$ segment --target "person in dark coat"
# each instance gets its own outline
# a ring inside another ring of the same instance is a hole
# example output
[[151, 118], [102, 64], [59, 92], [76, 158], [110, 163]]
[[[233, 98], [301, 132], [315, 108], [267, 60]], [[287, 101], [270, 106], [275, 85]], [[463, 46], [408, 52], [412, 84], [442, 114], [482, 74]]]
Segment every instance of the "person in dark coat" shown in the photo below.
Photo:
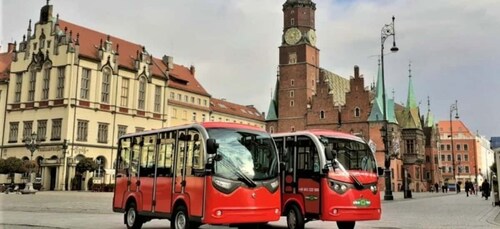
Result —
[[485, 179], [482, 184], [481, 187], [483, 193], [482, 196], [487, 200], [490, 194], [490, 184], [489, 184], [487, 179]]
[[468, 179], [465, 183], [465, 186], [464, 186], [467, 198], [469, 196], [469, 192], [471, 188], [472, 184]]
[[436, 182], [434, 185], [436, 192], [437, 193], [439, 193], [439, 184]]

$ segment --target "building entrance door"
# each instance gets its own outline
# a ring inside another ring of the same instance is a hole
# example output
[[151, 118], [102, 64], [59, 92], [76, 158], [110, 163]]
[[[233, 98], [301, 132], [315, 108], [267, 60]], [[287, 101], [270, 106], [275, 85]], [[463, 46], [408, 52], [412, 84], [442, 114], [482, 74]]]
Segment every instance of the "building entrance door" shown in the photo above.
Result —
[[53, 191], [54, 189], [55, 191], [56, 181], [56, 167], [51, 167], [49, 168], [50, 172], [50, 185], [49, 190]]

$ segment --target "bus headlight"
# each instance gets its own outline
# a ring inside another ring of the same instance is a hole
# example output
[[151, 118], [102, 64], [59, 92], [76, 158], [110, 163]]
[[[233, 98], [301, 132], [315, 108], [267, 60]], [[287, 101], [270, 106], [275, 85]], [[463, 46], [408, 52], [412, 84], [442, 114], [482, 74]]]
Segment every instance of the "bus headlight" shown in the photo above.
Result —
[[223, 193], [228, 194], [234, 191], [241, 183], [236, 181], [237, 182], [213, 176], [212, 179], [212, 184], [214, 187], [214, 188]]
[[343, 194], [349, 189], [348, 185], [337, 181], [330, 180], [329, 183], [330, 188], [332, 189], [339, 194]]
[[279, 182], [278, 178], [273, 179], [268, 181], [263, 181], [262, 183], [264, 187], [269, 190], [269, 192], [273, 193], [277, 191], [279, 186]]
[[376, 194], [378, 190], [377, 186], [375, 185], [371, 185], [370, 187], [370, 191], [371, 190], [373, 194]]

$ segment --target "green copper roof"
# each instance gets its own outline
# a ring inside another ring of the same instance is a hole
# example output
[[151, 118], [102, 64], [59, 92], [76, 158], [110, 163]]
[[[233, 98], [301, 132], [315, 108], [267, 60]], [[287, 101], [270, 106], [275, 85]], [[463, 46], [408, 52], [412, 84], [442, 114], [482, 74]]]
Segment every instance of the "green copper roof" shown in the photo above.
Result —
[[278, 120], [277, 107], [278, 109], [278, 83], [277, 81], [275, 88], [275, 90], [273, 94], [273, 98], [271, 99], [267, 115], [266, 117], [266, 121], [273, 121]]
[[431, 113], [430, 106], [430, 100], [428, 96], [428, 109], [425, 121], [425, 127], [434, 127], [435, 125], [434, 115]]
[[[382, 74], [380, 64], [380, 62], [378, 68], [378, 73], [376, 87], [376, 94], [374, 99], [373, 100], [372, 107], [368, 121], [383, 121], [384, 119], [383, 104], [383, 95]], [[394, 101], [392, 100], [387, 100], [387, 95], [386, 97], [386, 108], [387, 114], [387, 118], [388, 122], [393, 123], [398, 123], [394, 112], [395, 107], [394, 105]]]
[[416, 98], [415, 97], [415, 93], [413, 87], [411, 72], [411, 69], [409, 69], [409, 79], [408, 90], [407, 105], [406, 107], [411, 109], [413, 108], [417, 108]]

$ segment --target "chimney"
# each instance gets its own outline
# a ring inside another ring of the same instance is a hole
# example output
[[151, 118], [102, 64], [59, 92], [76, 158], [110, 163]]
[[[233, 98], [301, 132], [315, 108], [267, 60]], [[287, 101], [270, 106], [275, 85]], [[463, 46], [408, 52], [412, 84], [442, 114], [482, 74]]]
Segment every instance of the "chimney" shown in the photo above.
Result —
[[162, 62], [167, 66], [167, 70], [172, 70], [174, 66], [173, 61], [173, 57], [165, 55], [162, 58]]
[[196, 71], [194, 66], [192, 64], [190, 67], [190, 71], [193, 76], [195, 75], [195, 71]]
[[354, 76], [355, 78], [359, 78], [359, 68], [356, 64], [354, 67]]
[[16, 44], [14, 43], [8, 43], [8, 47], [7, 52], [10, 53], [14, 52], [16, 48]]

